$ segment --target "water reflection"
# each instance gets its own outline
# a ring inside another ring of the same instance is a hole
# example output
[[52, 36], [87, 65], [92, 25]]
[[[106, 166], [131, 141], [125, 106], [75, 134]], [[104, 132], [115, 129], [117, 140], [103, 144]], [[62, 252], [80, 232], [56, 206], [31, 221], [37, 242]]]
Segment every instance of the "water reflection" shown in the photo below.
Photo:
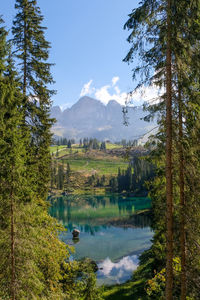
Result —
[[[124, 219], [129, 223], [125, 225], [129, 227], [131, 226], [143, 228], [150, 225], [150, 219], [145, 215], [133, 215], [133, 213], [150, 207], [151, 203], [149, 198], [129, 198], [121, 196], [115, 195], [100, 196], [88, 195], [83, 195], [79, 196], [73, 195], [68, 195], [70, 196], [65, 196], [54, 198], [49, 199], [51, 203], [50, 212], [51, 215], [59, 220], [70, 232], [76, 227], [83, 232], [89, 233], [93, 235], [101, 229], [102, 225], [105, 229], [108, 226], [113, 225], [113, 222], [119, 222], [114, 225], [123, 227], [123, 222], [118, 221]], [[132, 219], [127, 219], [130, 215]]]
[[98, 264], [99, 269], [97, 274], [98, 278], [98, 283], [99, 285], [106, 284], [119, 284], [123, 282], [128, 280], [131, 276], [133, 272], [137, 268], [138, 264], [138, 256], [136, 255], [131, 255], [133, 256], [128, 256], [124, 257], [118, 261], [119, 262], [114, 263], [109, 259], [111, 258], [107, 258], [102, 262]]
[[[82, 195], [74, 196], [70, 195], [67, 196], [48, 199], [51, 203], [50, 214], [61, 222], [68, 230], [61, 233], [60, 238], [67, 244], [74, 245], [76, 253], [72, 254], [75, 259], [79, 259], [84, 257], [88, 257], [98, 262], [100, 270], [97, 275], [99, 284], [107, 284], [120, 283], [129, 279], [133, 271], [137, 266], [137, 258], [140, 253], [149, 248], [151, 244], [152, 232], [150, 228], [150, 220], [146, 214], [136, 214], [138, 211], [150, 208], [151, 203], [149, 198], [131, 198], [115, 195], [98, 196], [90, 195]], [[79, 240], [73, 240], [72, 233], [74, 228], [80, 229]]]

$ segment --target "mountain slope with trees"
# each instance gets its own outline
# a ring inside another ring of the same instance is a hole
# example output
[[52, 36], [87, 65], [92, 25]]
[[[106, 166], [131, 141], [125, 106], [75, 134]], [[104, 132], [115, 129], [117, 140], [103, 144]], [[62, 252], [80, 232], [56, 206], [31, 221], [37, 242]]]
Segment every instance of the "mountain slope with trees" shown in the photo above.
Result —
[[50, 189], [50, 193], [55, 193], [57, 194], [65, 192], [76, 193], [100, 193], [104, 194], [105, 192], [122, 193], [128, 193], [137, 196], [147, 196], [147, 188], [145, 188], [145, 182], [154, 176], [154, 167], [143, 158], [147, 155], [148, 150], [140, 146], [140, 147], [133, 146], [129, 148], [118, 145], [100, 142], [96, 139], [89, 139], [85, 138], [80, 144], [72, 144], [69, 149], [67, 139], [66, 141], [66, 145], [52, 146], [51, 180]]

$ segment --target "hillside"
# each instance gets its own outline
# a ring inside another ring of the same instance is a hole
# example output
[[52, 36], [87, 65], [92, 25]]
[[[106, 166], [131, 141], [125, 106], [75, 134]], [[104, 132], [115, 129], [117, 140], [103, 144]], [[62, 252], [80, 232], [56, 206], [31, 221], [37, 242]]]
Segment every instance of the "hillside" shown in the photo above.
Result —
[[[77, 144], [73, 144], [71, 149], [64, 145], [56, 146], [51, 146], [50, 150], [52, 154], [52, 159], [51, 186], [50, 193], [60, 193], [64, 191], [72, 193], [79, 193], [91, 191], [104, 193], [105, 189], [111, 191], [114, 183], [112, 183], [113, 178], [118, 178], [119, 170], [121, 175], [124, 176], [127, 174], [127, 169], [129, 165], [130, 157], [136, 157], [145, 155], [147, 151], [146, 149], [140, 146], [139, 147], [123, 148], [122, 146], [109, 143], [106, 143], [106, 149], [101, 150], [99, 149], [87, 149]], [[135, 183], [134, 189], [140, 188], [138, 184]], [[140, 178], [142, 175], [142, 170], [140, 170]], [[117, 187], [115, 187], [115, 191], [117, 192]]]

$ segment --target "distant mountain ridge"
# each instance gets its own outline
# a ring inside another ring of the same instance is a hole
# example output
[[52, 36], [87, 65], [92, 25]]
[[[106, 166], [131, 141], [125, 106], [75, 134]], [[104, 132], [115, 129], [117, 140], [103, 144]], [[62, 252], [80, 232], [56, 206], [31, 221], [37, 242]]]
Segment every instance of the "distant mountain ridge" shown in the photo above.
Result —
[[109, 101], [107, 105], [104, 105], [101, 101], [85, 96], [77, 101], [73, 106], [62, 111], [59, 106], [52, 107], [51, 113], [51, 117], [56, 118], [58, 122], [53, 126], [52, 130], [55, 136], [59, 137], [74, 138], [78, 140], [85, 137], [94, 138], [101, 140], [119, 141], [122, 139], [133, 140], [146, 133], [155, 127], [155, 122], [148, 123], [143, 120], [141, 120], [147, 113], [143, 111], [142, 107], [128, 108], [128, 115], [129, 125], [125, 127], [123, 117], [122, 106], [117, 101], [113, 100]]

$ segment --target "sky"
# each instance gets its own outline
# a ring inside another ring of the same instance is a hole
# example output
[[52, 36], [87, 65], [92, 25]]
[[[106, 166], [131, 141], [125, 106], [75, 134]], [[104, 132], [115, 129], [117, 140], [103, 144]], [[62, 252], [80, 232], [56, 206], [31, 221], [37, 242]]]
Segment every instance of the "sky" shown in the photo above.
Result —
[[[38, 4], [44, 16], [44, 25], [48, 27], [46, 34], [47, 40], [51, 42], [51, 48], [49, 61], [56, 64], [52, 68], [53, 75], [56, 82], [53, 88], [57, 90], [57, 94], [53, 98], [53, 105], [59, 105], [62, 109], [72, 106], [82, 96], [87, 95], [95, 98], [107, 104], [109, 100], [114, 99], [123, 105], [126, 100], [128, 92], [132, 91], [136, 84], [132, 79], [132, 71], [133, 65], [129, 65], [122, 61], [128, 52], [130, 46], [126, 39], [130, 33], [122, 28], [128, 19], [128, 15], [133, 9], [137, 7], [139, 1], [135, 0], [37, 0]], [[15, 0], [4, 0], [1, 4], [1, 13], [5, 21], [8, 30], [10, 29], [15, 13], [14, 4]], [[134, 98], [135, 104], [141, 105], [142, 101], [141, 95], [137, 93]], [[151, 93], [155, 93], [152, 89]]]

